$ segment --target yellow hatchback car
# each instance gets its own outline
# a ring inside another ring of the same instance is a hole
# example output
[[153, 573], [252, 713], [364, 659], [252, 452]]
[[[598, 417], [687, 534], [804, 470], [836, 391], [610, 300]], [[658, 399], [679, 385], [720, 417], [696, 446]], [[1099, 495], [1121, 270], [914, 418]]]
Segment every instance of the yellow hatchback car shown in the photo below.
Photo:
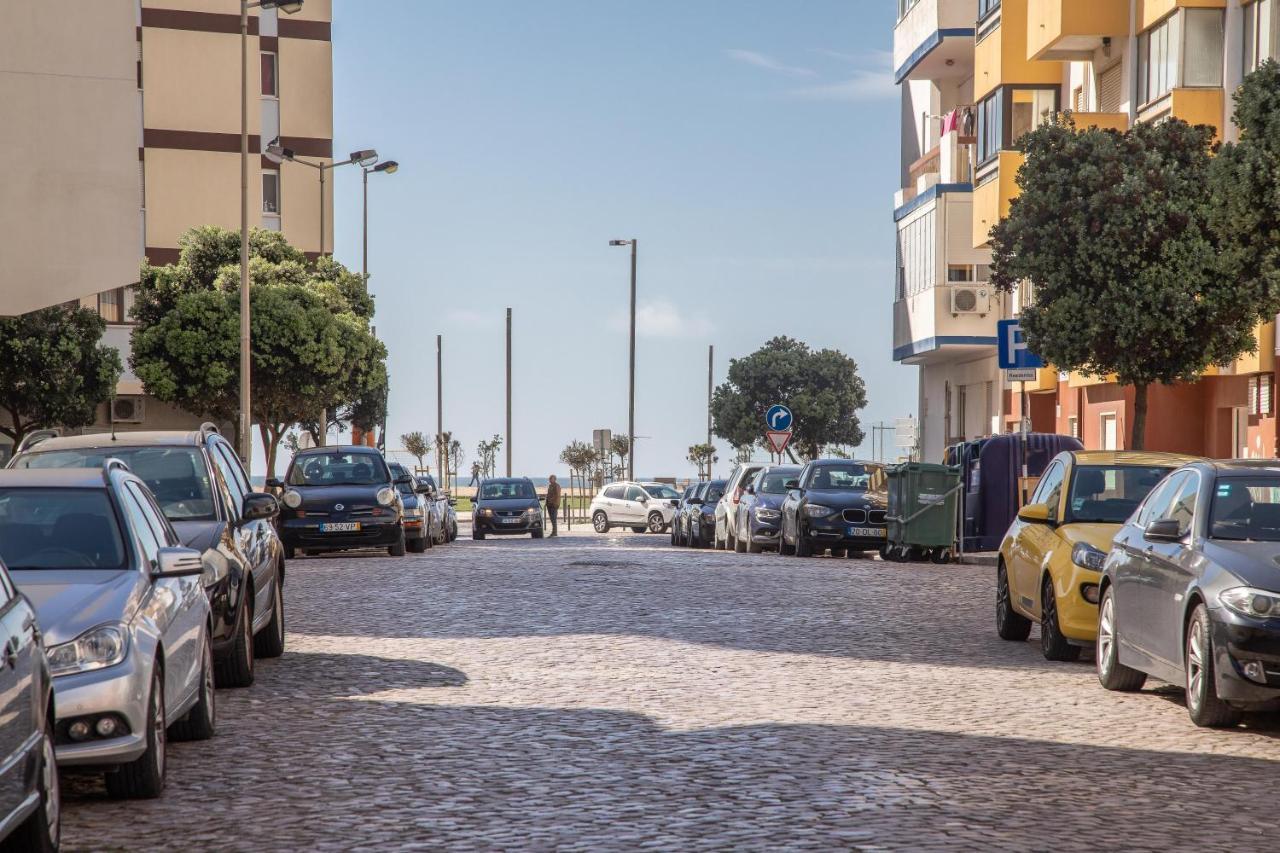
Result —
[[1093, 644], [1097, 636], [1099, 583], [1103, 566], [1115, 535], [1145, 497], [1169, 472], [1197, 458], [1179, 454], [1133, 451], [1068, 451], [1057, 455], [1046, 468], [1028, 504], [1021, 509], [1001, 544], [997, 577], [997, 633], [1008, 641], [1026, 641], [1033, 622], [1041, 623], [1041, 648], [1048, 660], [1073, 661], [1080, 656], [1081, 648]]

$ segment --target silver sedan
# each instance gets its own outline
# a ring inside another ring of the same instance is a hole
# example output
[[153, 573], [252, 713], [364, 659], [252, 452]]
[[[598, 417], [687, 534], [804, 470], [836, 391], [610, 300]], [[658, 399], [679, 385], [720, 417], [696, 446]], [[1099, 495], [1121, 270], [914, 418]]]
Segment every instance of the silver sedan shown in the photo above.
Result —
[[102, 769], [108, 792], [115, 797], [156, 797], [163, 791], [166, 738], [201, 739], [213, 736], [216, 721], [208, 604], [201, 581], [203, 568], [199, 551], [177, 547], [179, 540], [143, 482], [117, 460], [109, 460], [102, 469], [37, 469], [0, 471], [0, 553], [16, 585], [32, 601], [46, 643], [54, 687], [56, 755], [59, 766]]

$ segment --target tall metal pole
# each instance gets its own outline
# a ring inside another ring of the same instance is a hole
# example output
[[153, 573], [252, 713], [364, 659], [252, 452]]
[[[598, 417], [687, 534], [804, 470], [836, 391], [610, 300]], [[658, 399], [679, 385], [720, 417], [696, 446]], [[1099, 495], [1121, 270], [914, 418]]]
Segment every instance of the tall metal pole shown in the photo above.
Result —
[[713, 376], [714, 346], [709, 344], [708, 361], [707, 392], [707, 444], [712, 445], [712, 413], [711, 409], [713, 392]]
[[631, 245], [630, 310], [629, 375], [628, 432], [628, 481], [634, 481], [634, 462], [636, 453], [635, 438], [635, 374], [636, 352], [636, 292], [638, 240], [632, 238]]
[[368, 290], [368, 177], [369, 169], [362, 167], [363, 189], [362, 216], [362, 272], [366, 293]]
[[250, 469], [252, 444], [251, 425], [251, 343], [249, 247], [248, 136], [248, 76], [247, 72], [248, 54], [248, 0], [241, 0], [240, 18], [241, 40], [241, 169], [240, 324], [239, 452], [247, 473]]
[[443, 404], [442, 381], [442, 335], [438, 334], [436, 339], [437, 349], [437, 438], [436, 442], [437, 450], [437, 477], [439, 481], [439, 488], [444, 491], [448, 486], [444, 479], [447, 474], [444, 467], [448, 452], [448, 448], [442, 447], [443, 439]]
[[[325, 253], [325, 243], [326, 231], [325, 227], [326, 213], [325, 179], [326, 165], [322, 160], [319, 165], [320, 209], [319, 214], [320, 234], [319, 257], [323, 257]], [[327, 442], [328, 425], [327, 408], [321, 408], [319, 416], [319, 429], [318, 446], [325, 446]]]
[[506, 454], [506, 477], [512, 477], [512, 394], [512, 309], [507, 307], [506, 314], [506, 434], [505, 438]]

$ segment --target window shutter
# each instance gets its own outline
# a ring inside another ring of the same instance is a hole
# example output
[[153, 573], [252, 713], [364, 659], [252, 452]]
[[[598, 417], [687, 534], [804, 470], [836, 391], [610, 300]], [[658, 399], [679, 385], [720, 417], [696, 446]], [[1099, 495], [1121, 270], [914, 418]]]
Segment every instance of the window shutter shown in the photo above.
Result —
[[1260, 377], [1256, 376], [1251, 376], [1248, 380], [1248, 398], [1249, 408], [1248, 410], [1250, 415], [1259, 415], [1259, 403]]
[[1259, 414], [1264, 415], [1269, 415], [1273, 414], [1272, 403], [1273, 381], [1273, 377], [1265, 375], [1259, 378], [1259, 403], [1258, 401]]
[[1122, 63], [1117, 63], [1097, 76], [1098, 99], [1097, 97], [1099, 111], [1105, 113], [1115, 113], [1120, 112], [1122, 97]]

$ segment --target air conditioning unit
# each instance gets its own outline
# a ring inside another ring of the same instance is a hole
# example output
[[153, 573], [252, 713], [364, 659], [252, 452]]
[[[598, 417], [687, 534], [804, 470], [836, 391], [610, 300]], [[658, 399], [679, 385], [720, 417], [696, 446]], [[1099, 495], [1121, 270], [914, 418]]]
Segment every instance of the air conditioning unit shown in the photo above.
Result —
[[965, 286], [963, 287], [953, 287], [951, 291], [951, 310], [953, 314], [990, 314], [991, 307], [990, 290], [984, 286]]
[[112, 422], [117, 423], [142, 423], [145, 419], [145, 397], [139, 396], [122, 396], [113, 400], [111, 404]]

